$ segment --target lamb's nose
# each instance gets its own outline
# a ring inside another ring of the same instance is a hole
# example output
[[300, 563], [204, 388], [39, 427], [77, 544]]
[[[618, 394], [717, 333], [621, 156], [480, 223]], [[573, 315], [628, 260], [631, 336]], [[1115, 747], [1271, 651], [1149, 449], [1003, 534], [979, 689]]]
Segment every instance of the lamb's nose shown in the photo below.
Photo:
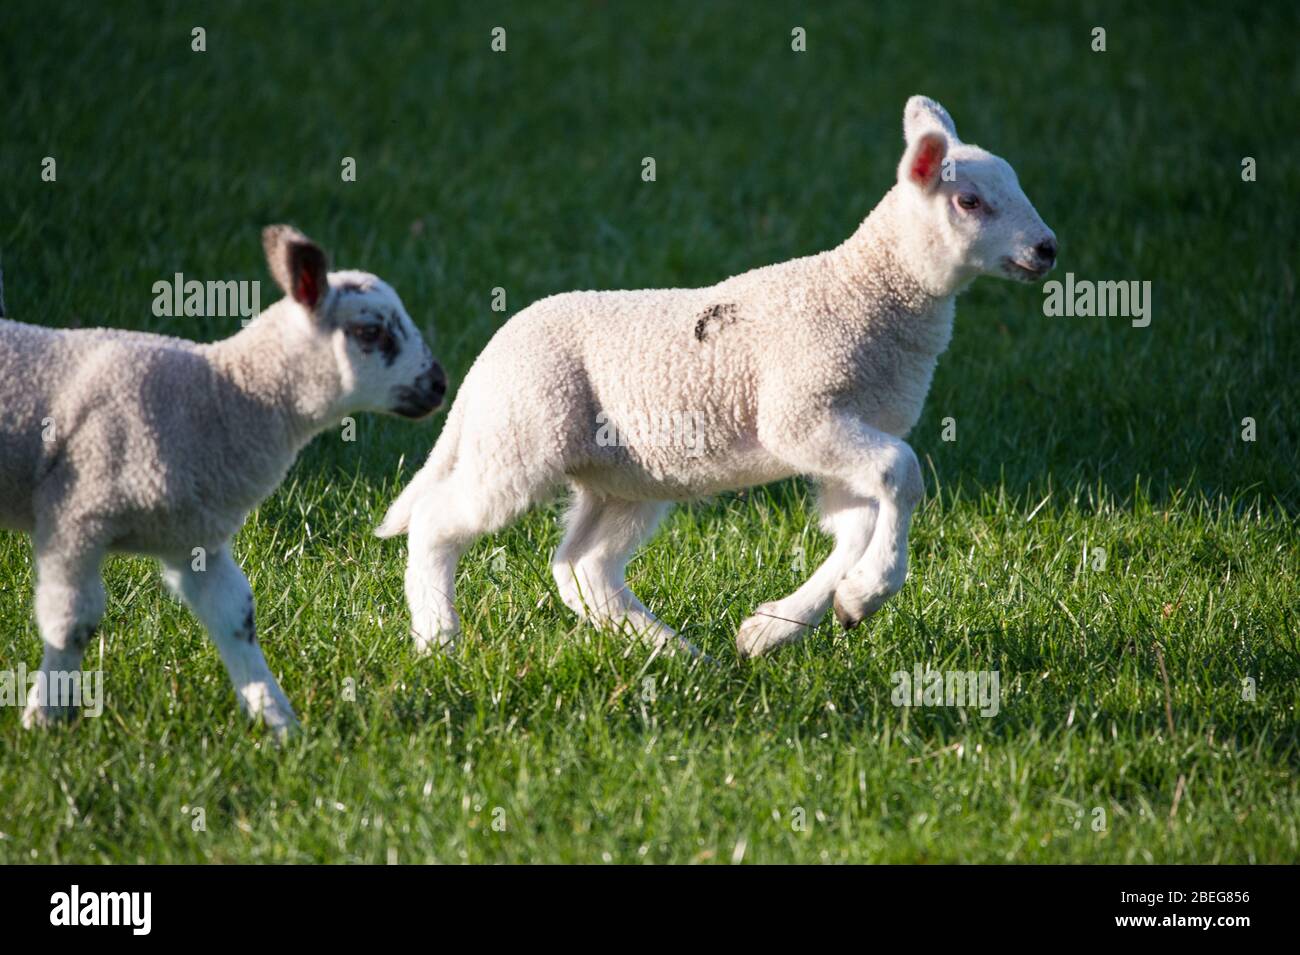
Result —
[[439, 401], [445, 395], [448, 383], [447, 375], [441, 365], [435, 362], [433, 366], [426, 374], [430, 378], [429, 389], [436, 397]]
[[1049, 238], [1042, 241], [1035, 246], [1035, 253], [1037, 257], [1046, 263], [1053, 263], [1057, 254], [1057, 245], [1054, 239]]

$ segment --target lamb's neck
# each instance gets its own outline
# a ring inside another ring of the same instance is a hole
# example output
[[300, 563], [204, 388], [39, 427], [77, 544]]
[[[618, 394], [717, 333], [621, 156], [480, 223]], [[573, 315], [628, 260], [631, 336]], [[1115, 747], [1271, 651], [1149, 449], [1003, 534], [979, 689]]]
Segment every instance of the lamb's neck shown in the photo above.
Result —
[[340, 387], [337, 368], [330, 348], [316, 337], [320, 334], [305, 315], [292, 313], [296, 306], [284, 299], [267, 309], [235, 335], [209, 346], [211, 360], [218, 373], [257, 408], [266, 410], [266, 426], [277, 432], [294, 454], [318, 433], [338, 422], [340, 416], [335, 406]]
[[895, 185], [864, 220], [854, 234], [833, 252], [840, 266], [860, 281], [877, 288], [884, 285], [895, 298], [919, 313], [932, 311], [961, 292], [972, 279], [964, 270], [949, 265], [940, 238], [917, 226], [922, 220], [909, 205], [910, 197], [903, 192], [904, 186]]

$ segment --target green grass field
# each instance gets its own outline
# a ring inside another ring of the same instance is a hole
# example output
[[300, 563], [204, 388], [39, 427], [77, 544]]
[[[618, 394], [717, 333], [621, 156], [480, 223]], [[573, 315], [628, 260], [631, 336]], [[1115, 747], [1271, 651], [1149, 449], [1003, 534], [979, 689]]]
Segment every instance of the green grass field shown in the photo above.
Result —
[[[507, 289], [509, 315], [546, 294], [572, 289], [694, 285], [840, 243], [894, 181], [905, 97], [923, 91], [947, 105], [963, 137], [1005, 156], [1063, 247], [1056, 277], [1151, 280], [1154, 320], [1143, 330], [1120, 318], [1044, 318], [1042, 289], [985, 279], [960, 300], [955, 335], [911, 440], [927, 472], [928, 496], [914, 523], [909, 584], [866, 628], [846, 637], [829, 617], [804, 643], [748, 665], [735, 657], [733, 631], [757, 604], [788, 593], [829, 550], [801, 481], [680, 507], [629, 570], [640, 597], [718, 660], [717, 666], [665, 658], [578, 624], [554, 595], [548, 565], [559, 503], [480, 543], [462, 562], [460, 604], [467, 636], [452, 656], [419, 659], [409, 645], [402, 587], [405, 547], [369, 534], [442, 425], [364, 418], [354, 443], [323, 434], [236, 539], [236, 554], [253, 583], [265, 651], [305, 726], [282, 748], [241, 718], [221, 663], [196, 620], [166, 596], [150, 561], [117, 557], [108, 564], [109, 611], [86, 665], [106, 671], [105, 714], [50, 733], [23, 732], [17, 707], [0, 710], [0, 862], [380, 861], [803, 862], [1293, 862], [1300, 858], [1300, 489], [1296, 283], [1300, 16], [1293, 4], [1253, 5], [1249, 15], [1117, 5], [1084, 15], [1064, 1], [934, 8], [894, 5], [521, 4], [487, 13], [476, 3], [370, 13], [351, 1], [280, 12], [263, 3], [99, 5], [14, 0], [0, 6], [0, 252], [10, 316], [40, 325], [137, 327], [210, 340], [235, 332], [234, 319], [155, 319], [151, 284], [171, 276], [268, 281], [258, 240], [261, 225], [292, 220], [330, 249], [337, 264], [372, 269], [392, 282], [456, 379], [506, 317], [490, 309], [493, 287]], [[39, 662], [29, 539], [0, 532], [0, 668]], [[1000, 673], [1001, 712], [891, 705], [891, 673], [916, 666]], [[507, 28], [507, 53], [489, 50], [492, 27]], [[792, 27], [807, 28], [807, 53], [791, 52]], [[1107, 28], [1107, 52], [1091, 51], [1092, 27]], [[206, 28], [207, 52], [191, 51], [192, 27]], [[57, 159], [57, 182], [41, 181], [43, 157]], [[657, 182], [640, 180], [644, 156], [656, 158]], [[356, 159], [357, 181], [341, 181], [342, 158]], [[1257, 160], [1257, 181], [1241, 180], [1245, 156]]]

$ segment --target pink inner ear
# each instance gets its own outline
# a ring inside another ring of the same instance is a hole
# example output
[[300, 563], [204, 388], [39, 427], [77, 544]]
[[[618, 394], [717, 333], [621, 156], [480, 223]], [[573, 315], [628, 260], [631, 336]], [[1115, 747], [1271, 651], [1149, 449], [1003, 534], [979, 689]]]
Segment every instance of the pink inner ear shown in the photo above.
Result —
[[941, 142], [934, 138], [926, 138], [918, 149], [910, 170], [911, 178], [919, 184], [926, 184], [937, 176], [942, 159], [944, 150]]
[[318, 293], [316, 278], [313, 272], [309, 269], [304, 268], [298, 272], [295, 285], [294, 296], [298, 302], [309, 307], [314, 307], [317, 301]]

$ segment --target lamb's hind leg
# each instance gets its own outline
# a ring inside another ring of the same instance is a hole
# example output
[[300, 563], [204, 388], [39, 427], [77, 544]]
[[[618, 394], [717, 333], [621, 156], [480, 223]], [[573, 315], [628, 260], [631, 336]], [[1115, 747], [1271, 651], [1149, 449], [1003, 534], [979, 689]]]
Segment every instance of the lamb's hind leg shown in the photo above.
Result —
[[163, 561], [163, 578], [169, 588], [186, 603], [204, 625], [220, 654], [244, 710], [253, 718], [261, 718], [268, 727], [282, 734], [296, 727], [297, 719], [289, 702], [269, 668], [257, 641], [254, 599], [247, 579], [226, 548], [207, 556], [204, 567], [198, 570], [187, 558]]
[[30, 690], [22, 721], [25, 727], [42, 726], [70, 719], [75, 713], [83, 655], [105, 610], [106, 596], [100, 572], [102, 550], [79, 552], [55, 540], [47, 540], [37, 544], [36, 563], [37, 574], [35, 612], [44, 645], [43, 659]]
[[405, 592], [411, 616], [411, 631], [418, 653], [451, 646], [460, 631], [460, 620], [455, 608], [455, 576], [460, 555], [479, 537], [503, 527], [529, 507], [545, 489], [543, 480], [536, 482], [536, 487], [522, 491], [517, 488], [492, 488], [485, 485], [483, 476], [477, 473], [468, 483], [457, 476], [469, 471], [462, 466], [456, 473], [429, 486], [413, 506], [408, 533], [408, 560], [405, 576]]
[[565, 535], [553, 558], [552, 569], [562, 600], [574, 613], [598, 626], [608, 627], [641, 637], [657, 648], [669, 650], [684, 649], [693, 654], [699, 651], [652, 614], [628, 587], [625, 577], [626, 566], [637, 546], [650, 535], [667, 510], [667, 504], [660, 502], [631, 501], [605, 497], [584, 486], [574, 484], [572, 506], [566, 518]]
[[860, 497], [838, 482], [827, 482], [822, 489], [820, 504], [823, 530], [835, 536], [835, 546], [831, 554], [795, 592], [780, 600], [761, 605], [742, 624], [736, 636], [737, 649], [742, 657], [755, 657], [784, 644], [800, 640], [817, 625], [830, 607], [836, 587], [867, 550], [876, 520], [877, 509], [875, 503]]
[[455, 608], [455, 575], [460, 556], [479, 534], [476, 529], [459, 526], [442, 511], [458, 506], [455, 500], [436, 500], [427, 495], [414, 505], [408, 535], [408, 559], [404, 580], [405, 593], [411, 618], [411, 633], [417, 652], [424, 653], [451, 645], [460, 632], [460, 620]]

